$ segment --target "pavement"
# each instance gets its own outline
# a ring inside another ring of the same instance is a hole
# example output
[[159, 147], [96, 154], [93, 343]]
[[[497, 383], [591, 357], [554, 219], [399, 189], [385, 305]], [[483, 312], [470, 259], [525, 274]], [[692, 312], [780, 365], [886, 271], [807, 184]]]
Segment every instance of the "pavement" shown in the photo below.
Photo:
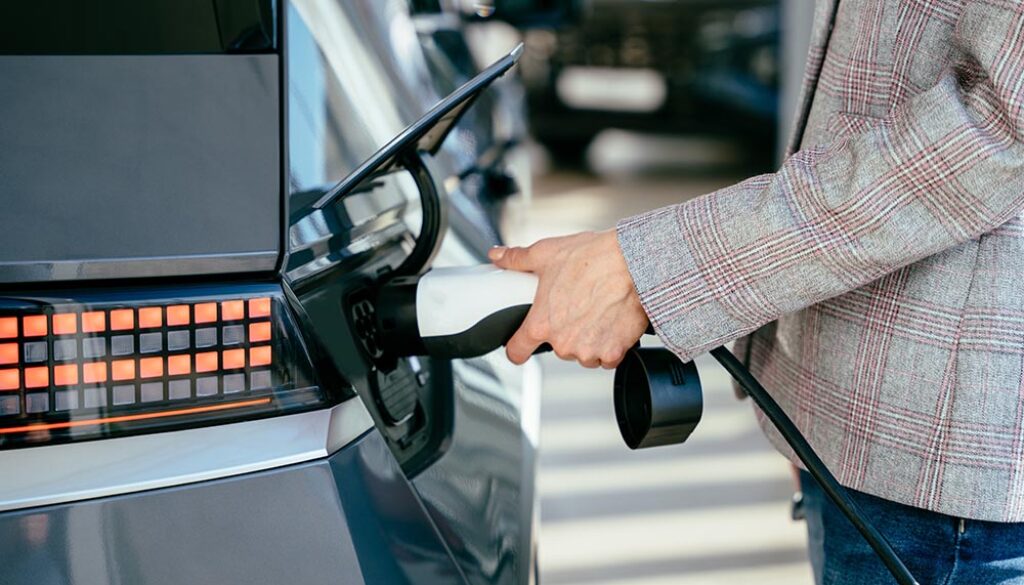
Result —
[[[789, 502], [793, 489], [788, 463], [769, 446], [757, 427], [750, 402], [735, 399], [727, 374], [707, 356], [697, 359], [705, 394], [705, 410], [702, 422], [686, 444], [631, 452], [618, 435], [611, 398], [612, 372], [587, 370], [548, 355], [540, 358], [544, 371], [539, 488], [541, 500], [540, 564], [543, 585], [711, 585], [744, 583], [799, 585], [812, 584], [807, 558], [805, 525], [789, 520]], [[512, 202], [506, 231], [512, 244], [528, 243], [540, 237], [611, 227], [617, 218], [683, 200], [735, 183], [750, 174], [732, 163], [736, 155], [725, 145], [689, 140], [654, 139], [615, 133], [600, 138], [590, 151], [591, 171], [543, 170], [534, 178], [532, 202]]]

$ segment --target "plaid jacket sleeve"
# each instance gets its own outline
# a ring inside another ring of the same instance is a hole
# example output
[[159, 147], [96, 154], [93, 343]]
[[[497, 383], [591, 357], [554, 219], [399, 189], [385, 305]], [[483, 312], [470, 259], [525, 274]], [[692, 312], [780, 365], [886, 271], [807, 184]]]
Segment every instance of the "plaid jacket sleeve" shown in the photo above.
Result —
[[973, 3], [960, 15], [953, 48], [958, 57], [932, 87], [902, 102], [885, 118], [861, 133], [794, 153], [776, 173], [759, 176], [691, 201], [622, 220], [617, 227], [619, 241], [642, 302], [661, 339], [684, 360], [746, 334], [779, 317], [866, 284], [905, 265], [977, 237], [1003, 224], [1024, 208], [1024, 4], [986, 0]]

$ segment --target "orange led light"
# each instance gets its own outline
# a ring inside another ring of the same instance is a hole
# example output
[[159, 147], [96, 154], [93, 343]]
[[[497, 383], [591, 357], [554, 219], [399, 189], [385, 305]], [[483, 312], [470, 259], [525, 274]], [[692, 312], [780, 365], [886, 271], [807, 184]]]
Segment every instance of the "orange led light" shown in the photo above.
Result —
[[271, 302], [269, 298], [256, 298], [248, 301], [249, 314], [249, 318], [269, 316], [271, 311]]
[[244, 368], [245, 364], [245, 350], [241, 349], [234, 349], [230, 350], [223, 351], [223, 369], [233, 369]]
[[152, 357], [150, 358], [141, 358], [139, 364], [140, 378], [146, 378], [159, 377], [163, 375], [163, 359], [160, 357]]
[[190, 323], [190, 307], [187, 305], [173, 305], [167, 307], [167, 323], [169, 326], [180, 325], [186, 325]]
[[102, 311], [95, 311], [82, 313], [82, 328], [83, 332], [103, 332], [106, 328], [106, 314]]
[[101, 383], [107, 381], [107, 370], [106, 363], [102, 362], [93, 362], [83, 364], [83, 379], [85, 383]]
[[19, 359], [18, 343], [6, 343], [4, 344], [0, 344], [0, 364], [13, 364], [18, 363]]
[[131, 309], [120, 309], [110, 311], [110, 326], [111, 330], [129, 330], [134, 328], [134, 311]]
[[18, 332], [17, 319], [16, 317], [7, 317], [3, 318], [0, 318], [0, 338], [10, 338], [17, 337]]
[[112, 379], [117, 381], [135, 379], [135, 361], [130, 359], [128, 360], [119, 360], [111, 362], [111, 371]]
[[51, 423], [34, 424], [17, 427], [0, 428], [0, 434], [23, 433], [28, 432], [60, 429], [143, 420], [203, 413], [262, 405], [270, 403], [271, 398], [259, 398], [248, 400], [189, 408], [144, 413], [111, 417], [91, 419], [83, 419]]
[[225, 301], [221, 303], [221, 319], [225, 321], [240, 320], [244, 318], [244, 302], [241, 300], [234, 300], [232, 301]]
[[218, 352], [205, 352], [196, 354], [196, 372], [206, 372], [213, 371], [218, 369]]
[[78, 372], [77, 365], [73, 364], [67, 365], [58, 365], [54, 367], [54, 385], [73, 385], [78, 383]]
[[0, 371], [0, 390], [15, 390], [19, 388], [19, 371], [16, 369], [4, 369]]
[[270, 346], [262, 346], [250, 348], [250, 366], [259, 366], [270, 365], [272, 356]]
[[33, 367], [24, 369], [25, 377], [25, 386], [28, 388], [36, 388], [49, 386], [49, 375], [47, 367]]
[[249, 329], [249, 342], [255, 342], [268, 341], [271, 337], [271, 324], [268, 322], [261, 322], [259, 323], [251, 323]]
[[168, 375], [176, 375], [189, 374], [191, 371], [191, 356], [186, 354], [182, 355], [173, 355], [168, 357]]
[[47, 323], [47, 317], [44, 315], [25, 316], [22, 321], [23, 335], [26, 337], [33, 337], [44, 336], [48, 334]]
[[195, 319], [195, 323], [208, 323], [217, 321], [217, 303], [212, 302], [208, 303], [203, 303], [194, 305]]
[[162, 308], [158, 307], [147, 307], [139, 309], [139, 328], [154, 328], [161, 327], [163, 323], [162, 314]]
[[56, 335], [70, 335], [76, 333], [78, 328], [77, 321], [77, 315], [72, 313], [53, 314], [53, 333]]

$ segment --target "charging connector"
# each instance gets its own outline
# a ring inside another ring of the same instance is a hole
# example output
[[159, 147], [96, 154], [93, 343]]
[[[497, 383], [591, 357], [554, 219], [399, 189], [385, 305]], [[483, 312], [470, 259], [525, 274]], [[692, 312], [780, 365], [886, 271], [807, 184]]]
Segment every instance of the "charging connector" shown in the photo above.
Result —
[[490, 265], [434, 269], [420, 277], [401, 277], [390, 280], [376, 292], [376, 314], [384, 352], [394, 356], [427, 355], [439, 358], [465, 358], [483, 355], [504, 345], [521, 325], [533, 301], [537, 285], [537, 277], [531, 274], [502, 270]]

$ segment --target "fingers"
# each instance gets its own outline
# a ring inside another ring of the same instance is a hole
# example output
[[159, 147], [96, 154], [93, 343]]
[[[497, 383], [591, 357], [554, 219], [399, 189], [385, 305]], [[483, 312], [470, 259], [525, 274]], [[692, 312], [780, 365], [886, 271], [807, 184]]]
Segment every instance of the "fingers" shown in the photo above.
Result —
[[510, 361], [518, 365], [525, 363], [541, 344], [548, 340], [546, 328], [540, 321], [532, 308], [522, 325], [509, 341], [506, 346], [506, 354]]
[[572, 353], [571, 350], [559, 352], [556, 348], [556, 353], [559, 357], [568, 361], [575, 361], [585, 368], [601, 368], [610, 370], [615, 368], [622, 362], [624, 355], [616, 352], [608, 352], [599, 357], [591, 352], [584, 350], [577, 353]]
[[498, 265], [504, 255], [507, 251], [509, 247], [503, 246], [492, 246], [488, 253], [488, 257], [491, 262]]
[[602, 368], [610, 370], [615, 369], [624, 360], [625, 352], [618, 350], [608, 350], [598, 353], [586, 347], [579, 347], [570, 341], [552, 340], [542, 333], [536, 325], [525, 322], [523, 326], [507, 344], [506, 351], [508, 358], [515, 364], [523, 364], [530, 358], [540, 345], [547, 343], [551, 344], [553, 351], [558, 358], [565, 361], [574, 361], [586, 368]]
[[603, 369], [611, 370], [617, 368], [622, 361], [624, 356], [621, 355], [616, 357], [604, 358], [600, 360], [600, 364]]
[[610, 349], [604, 351], [599, 356], [587, 361], [595, 365], [588, 365], [581, 360], [580, 363], [586, 367], [600, 367], [607, 370], [612, 370], [618, 367], [624, 358], [625, 352]]
[[575, 361], [587, 368], [596, 368], [615, 369], [625, 358], [626, 346], [616, 343], [602, 343], [594, 344], [575, 335], [562, 333], [558, 334], [552, 330], [547, 313], [542, 306], [534, 305], [520, 327], [506, 345], [506, 353], [509, 361], [520, 365], [526, 362], [542, 344], [548, 343], [556, 356], [565, 361]]
[[497, 246], [488, 251], [488, 258], [497, 266], [504, 269], [526, 272], [533, 272], [536, 268], [536, 260], [534, 257], [533, 247], [509, 247]]

